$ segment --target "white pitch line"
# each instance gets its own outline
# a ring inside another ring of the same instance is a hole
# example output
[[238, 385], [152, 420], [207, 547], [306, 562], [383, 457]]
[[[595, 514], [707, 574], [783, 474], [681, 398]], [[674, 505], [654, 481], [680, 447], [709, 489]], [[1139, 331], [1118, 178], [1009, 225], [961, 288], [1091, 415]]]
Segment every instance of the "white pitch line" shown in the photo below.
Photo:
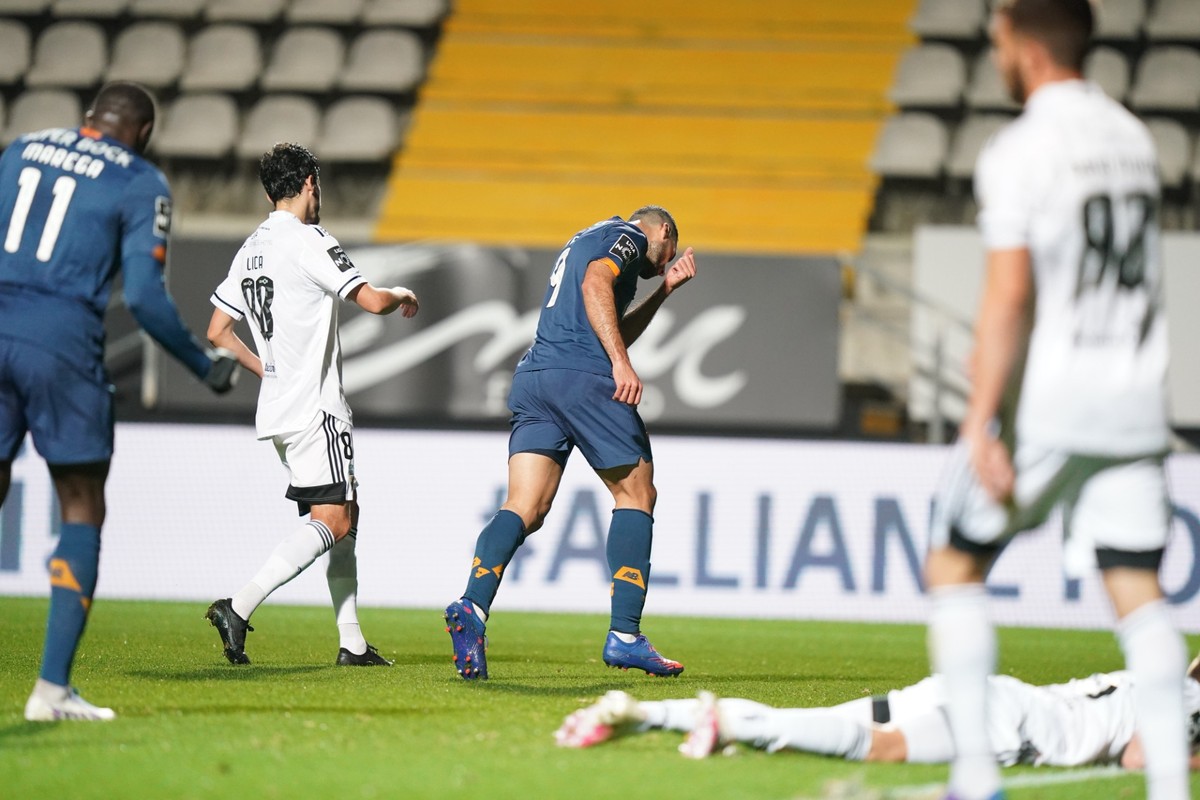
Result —
[[[1106, 766], [1057, 772], [1041, 773], [1029, 773], [1012, 777], [1003, 781], [1004, 788], [1025, 788], [1074, 783], [1096, 780], [1105, 780], [1132, 774], [1116, 766]], [[884, 792], [883, 797], [889, 800], [921, 800], [932, 797], [940, 797], [946, 786], [940, 782], [930, 784], [896, 787]]]

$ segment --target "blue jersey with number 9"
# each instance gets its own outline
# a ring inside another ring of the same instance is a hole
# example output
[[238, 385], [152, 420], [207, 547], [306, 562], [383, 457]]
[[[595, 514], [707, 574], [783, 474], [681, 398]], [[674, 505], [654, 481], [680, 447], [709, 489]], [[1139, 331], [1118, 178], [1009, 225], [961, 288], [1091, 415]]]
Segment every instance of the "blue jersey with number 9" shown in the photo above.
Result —
[[612, 364], [589, 321], [583, 299], [582, 284], [590, 263], [594, 261], [606, 262], [613, 275], [617, 320], [622, 317], [635, 296], [639, 272], [646, 264], [647, 238], [638, 226], [615, 217], [597, 223], [578, 233], [568, 242], [556, 261], [543, 301], [534, 343], [518, 364], [517, 372], [554, 368], [565, 368], [612, 376]]

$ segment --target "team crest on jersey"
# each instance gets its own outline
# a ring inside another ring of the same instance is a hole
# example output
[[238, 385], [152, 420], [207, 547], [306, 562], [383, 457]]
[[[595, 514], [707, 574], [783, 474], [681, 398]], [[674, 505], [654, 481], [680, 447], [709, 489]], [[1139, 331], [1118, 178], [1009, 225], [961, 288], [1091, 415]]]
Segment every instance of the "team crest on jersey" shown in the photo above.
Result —
[[630, 236], [626, 234], [621, 234], [617, 240], [610, 248], [610, 254], [616, 257], [621, 261], [622, 265], [627, 265], [638, 257], [638, 250], [637, 246]]
[[326, 251], [340, 272], [347, 272], [355, 267], [347, 255], [340, 246], [335, 246]]
[[158, 196], [155, 201], [154, 234], [159, 238], [167, 238], [169, 234], [171, 225], [172, 209], [170, 197]]

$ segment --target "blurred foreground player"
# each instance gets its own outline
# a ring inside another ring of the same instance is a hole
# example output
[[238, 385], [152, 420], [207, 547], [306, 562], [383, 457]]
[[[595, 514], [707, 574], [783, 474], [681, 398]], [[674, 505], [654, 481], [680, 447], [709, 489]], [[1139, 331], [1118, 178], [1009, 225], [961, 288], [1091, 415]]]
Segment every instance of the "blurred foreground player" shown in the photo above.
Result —
[[1095, 560], [1118, 618], [1117, 633], [1134, 685], [1135, 716], [1145, 753], [1145, 775], [1149, 800], [1182, 800], [1189, 797], [1186, 721], [1180, 681], [1186, 658], [1183, 640], [1174, 628], [1157, 578], [1172, 517], [1163, 467], [1169, 444], [1165, 397], [1167, 348], [1158, 221], [1160, 190], [1155, 146], [1145, 125], [1080, 74], [1094, 22], [1089, 0], [1005, 0], [997, 4], [990, 29], [999, 69], [1023, 113], [984, 147], [975, 170], [981, 232], [987, 253], [987, 273], [972, 362], [972, 388], [959, 440], [939, 490], [926, 573], [933, 601], [928, 637], [933, 671], [944, 676], [948, 717], [956, 748], [948, 796], [962, 800], [1001, 797], [999, 774], [989, 742], [988, 676], [995, 668], [997, 644], [988, 615], [984, 581], [998, 554], [1014, 535], [1039, 525], [1056, 506], [1063, 510], [1068, 570], [1075, 572]]
[[[777, 708], [741, 698], [717, 699], [705, 691], [695, 700], [637, 701], [622, 691], [610, 691], [594, 704], [570, 714], [555, 735], [560, 747], [589, 747], [616, 736], [658, 729], [688, 732], [688, 739], [678, 748], [685, 756], [702, 759], [728, 743], [743, 742], [771, 753], [792, 750], [872, 762], [947, 763], [954, 757], [954, 746], [945, 712], [945, 685], [941, 676], [933, 676], [907, 687], [874, 697], [864, 697], [831, 707], [811, 708]], [[1034, 686], [1009, 676], [989, 676], [987, 684], [988, 720], [987, 736], [995, 764], [1067, 767], [1116, 764], [1132, 770], [1144, 767], [1143, 747], [1135, 729], [1134, 678], [1127, 670], [1046, 686]], [[1200, 658], [1181, 681], [1192, 751], [1200, 744]]]
[[[376, 288], [365, 280], [334, 238], [319, 226], [321, 202], [318, 159], [302, 146], [284, 143], [262, 155], [259, 177], [274, 210], [243, 244], [211, 300], [215, 307], [208, 331], [210, 342], [234, 352], [241, 365], [261, 378], [256, 419], [258, 438], [271, 440], [291, 479], [286, 494], [309, 520], [279, 545], [251, 580], [231, 598], [214, 601], [205, 615], [219, 631], [226, 659], [235, 664], [251, 663], [243, 648], [251, 614], [273, 592], [328, 552], [326, 575], [339, 633], [340, 646], [335, 664], [353, 666], [391, 665], [362, 636], [357, 614], [357, 561], [355, 552], [359, 507], [356, 497], [351, 414], [342, 390], [338, 313], [340, 301], [352, 301], [369, 313], [383, 315], [399, 310], [405, 318], [418, 313], [417, 297], [405, 288]], [[247, 316], [258, 356], [234, 332], [235, 323]]]
[[[662, 676], [679, 675], [684, 666], [659, 654], [639, 629], [649, 577], [655, 491], [650, 441], [637, 409], [643, 388], [626, 350], [640, 336], [667, 297], [695, 275], [696, 265], [691, 247], [668, 268], [677, 251], [678, 228], [667, 210], [649, 205], [635, 211], [627, 222], [616, 216], [578, 232], [562, 250], [551, 273], [533, 344], [517, 365], [508, 402], [511, 411], [507, 499], [478, 537], [470, 577], [462, 598], [451, 603], [444, 612], [458, 672], [465, 679], [487, 678], [485, 624], [504, 571], [525, 538], [540, 528], [556, 494], [568, 456], [577, 446], [613, 495], [614, 505], [605, 551], [612, 579], [610, 629], [602, 654], [607, 665]], [[630, 311], [639, 278], [664, 277], [658, 288]]]
[[122, 272], [125, 302], [140, 327], [218, 394], [229, 390], [237, 365], [229, 353], [208, 353], [185, 327], [163, 282], [171, 214], [171, 197], [164, 175], [141, 156], [152, 133], [156, 112], [151, 96], [139, 85], [117, 81], [102, 87], [80, 128], [56, 128], [25, 134], [12, 143], [0, 158], [0, 221], [5, 235], [0, 257], [0, 503], [8, 493], [12, 462], [27, 432], [49, 467], [61, 508], [62, 532], [50, 562], [51, 602], [40, 676], [24, 710], [27, 721], [109, 720], [115, 712], [86, 703], [69, 684], [71, 667], [87, 618], [97, 580], [101, 529], [105, 514], [104, 490], [114, 445], [113, 393], [103, 362], [105, 339], [104, 318], [113, 279]]

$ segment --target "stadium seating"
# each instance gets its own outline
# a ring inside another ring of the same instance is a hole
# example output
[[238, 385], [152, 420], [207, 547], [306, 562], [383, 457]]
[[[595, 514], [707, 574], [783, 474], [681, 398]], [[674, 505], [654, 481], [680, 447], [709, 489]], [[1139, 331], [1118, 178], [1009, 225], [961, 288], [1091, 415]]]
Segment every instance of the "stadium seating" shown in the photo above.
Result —
[[100, 26], [91, 22], [73, 20], [55, 23], [44, 30], [36, 43], [32, 65], [24, 78], [28, 87], [60, 87], [82, 89], [98, 85], [107, 63], [107, 50], [104, 32]]
[[1144, 30], [1150, 41], [1181, 41], [1200, 42], [1200, 10], [1194, 0], [1156, 0], [1153, 8], [1144, 25]]
[[973, 67], [971, 81], [965, 94], [968, 107], [976, 110], [993, 110], [1016, 111], [1018, 106], [1012, 99], [992, 58], [990, 51], [986, 50], [979, 54]]
[[1178, 120], [1167, 118], [1153, 118], [1145, 121], [1154, 138], [1158, 152], [1162, 184], [1165, 189], [1181, 189], [1187, 178], [1191, 155], [1191, 138], [1182, 124]]
[[431, 27], [441, 21], [449, 11], [447, 0], [369, 0], [362, 14], [362, 24], [369, 27], [394, 26], [418, 29]]
[[209, 0], [131, 0], [129, 7], [129, 14], [135, 18], [169, 18], [183, 21], [197, 19]]
[[5, 15], [22, 16], [36, 16], [48, 10], [52, 0], [4, 0], [3, 9]]
[[264, 24], [275, 22], [283, 13], [288, 0], [210, 0], [204, 12], [205, 19], [211, 21]]
[[1130, 81], [1129, 65], [1124, 55], [1113, 47], [1100, 46], [1093, 49], [1086, 58], [1084, 66], [1084, 77], [1099, 84], [1111, 98], [1123, 103], [1128, 93]]
[[896, 73], [896, 80], [888, 94], [889, 100], [903, 107], [926, 107], [949, 108], [957, 107], [961, 99], [966, 80], [966, 71], [963, 56], [956, 48], [943, 44], [925, 44], [910, 50], [902, 58]]
[[897, 115], [889, 119], [885, 125], [870, 161], [871, 169], [886, 177], [911, 178], [932, 178], [941, 174], [948, 147], [948, 139], [945, 126], [936, 116], [924, 113], [911, 112]]
[[1150, 49], [1139, 62], [1133, 87], [1129, 96], [1130, 105], [1137, 111], [1195, 111], [1200, 109], [1200, 51], [1188, 47], [1174, 46], [1163, 46]]
[[978, 38], [986, 20], [987, 7], [984, 0], [921, 0], [919, 7], [909, 24], [914, 33], [925, 39], [940, 39], [973, 40]]
[[265, 96], [254, 105], [246, 116], [244, 126], [235, 146], [235, 153], [241, 159], [256, 161], [277, 142], [286, 141], [298, 143], [311, 148], [315, 147], [320, 123], [320, 112], [316, 102], [307, 97], [291, 94], [273, 94]]
[[398, 142], [400, 127], [392, 104], [380, 97], [350, 96], [340, 99], [329, 106], [324, 113], [316, 149], [324, 161], [349, 163], [376, 162], [386, 159], [394, 150]]
[[71, 18], [85, 18], [110, 19], [118, 17], [125, 12], [129, 0], [55, 0], [52, 9], [53, 14], [58, 17]]
[[0, 19], [0, 84], [12, 85], [22, 78], [29, 66], [31, 51], [31, 37], [27, 28], [18, 21]]
[[1013, 118], [1010, 114], [973, 114], [966, 118], [955, 134], [947, 157], [946, 168], [947, 175], [952, 178], [962, 180], [970, 179], [973, 175], [976, 162], [980, 151], [990, 137]]
[[348, 92], [367, 92], [400, 93], [412, 91], [424, 76], [423, 50], [419, 40], [412, 32], [400, 30], [367, 30], [359, 35], [351, 44], [346, 65], [338, 81], [338, 86]]
[[275, 43], [270, 61], [261, 79], [261, 87], [266, 91], [327, 92], [332, 88], [343, 66], [345, 55], [345, 46], [340, 35], [330, 27], [306, 27], [288, 28]]
[[157, 90], [174, 85], [182, 73], [186, 49], [186, 43], [182, 29], [175, 23], [160, 21], [138, 22], [126, 28], [118, 35], [113, 44], [112, 58], [105, 75], [106, 80], [129, 80], [138, 82]]
[[235, 102], [227, 95], [218, 93], [184, 94], [166, 107], [163, 119], [151, 141], [151, 147], [157, 154], [170, 158], [221, 160], [231, 153], [239, 131], [238, 112]]
[[289, 24], [309, 24], [348, 25], [357, 21], [362, 13], [364, 0], [338, 0], [334, 3], [327, 0], [292, 0], [284, 15]]
[[15, 99], [11, 105], [7, 126], [4, 131], [3, 144], [7, 145], [17, 137], [27, 132], [53, 127], [71, 127], [79, 124], [82, 119], [82, 105], [77, 95], [73, 92], [61, 89], [44, 89], [24, 92]]
[[1124, 42], [1136, 40], [1140, 35], [1146, 12], [1146, 0], [1106, 0], [1097, 6], [1098, 11], [1095, 37], [1100, 41], [1119, 41]]
[[240, 91], [248, 89], [257, 81], [262, 69], [262, 56], [258, 34], [250, 26], [239, 24], [219, 24], [205, 27], [191, 40], [188, 61], [180, 81], [180, 88], [186, 91]]

